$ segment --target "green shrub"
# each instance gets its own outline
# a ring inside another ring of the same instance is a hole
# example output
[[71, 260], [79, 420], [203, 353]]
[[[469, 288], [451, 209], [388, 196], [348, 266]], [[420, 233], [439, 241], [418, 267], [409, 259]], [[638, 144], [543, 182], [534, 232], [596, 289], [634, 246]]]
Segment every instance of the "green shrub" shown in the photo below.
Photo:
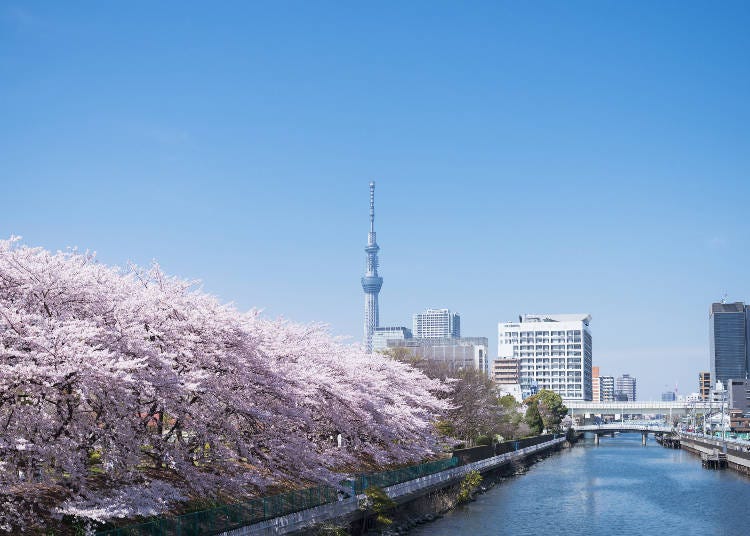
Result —
[[370, 507], [375, 514], [375, 520], [380, 525], [390, 525], [393, 521], [385, 514], [395, 507], [396, 503], [379, 487], [371, 485], [363, 491], [367, 497]]
[[476, 440], [476, 445], [481, 446], [491, 446], [492, 444], [492, 439], [491, 437], [486, 435], [481, 435], [483, 436], [479, 436]]
[[330, 524], [326, 524], [318, 528], [317, 536], [349, 536], [349, 531], [344, 527]]
[[481, 483], [483, 479], [481, 475], [478, 471], [473, 470], [467, 473], [461, 483], [457, 499], [458, 503], [464, 503], [469, 501], [477, 488]]

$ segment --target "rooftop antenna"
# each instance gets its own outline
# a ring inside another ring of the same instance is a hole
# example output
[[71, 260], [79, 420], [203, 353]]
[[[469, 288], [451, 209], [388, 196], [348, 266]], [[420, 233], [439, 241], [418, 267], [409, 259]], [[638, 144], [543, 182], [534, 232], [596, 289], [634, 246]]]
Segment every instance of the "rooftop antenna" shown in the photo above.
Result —
[[371, 181], [369, 185], [370, 189], [370, 232], [374, 232], [374, 218], [375, 214], [374, 207], [374, 198], [375, 182]]
[[726, 304], [727, 302], [728, 296], [725, 292], [722, 297], [721, 302], [722, 304]]

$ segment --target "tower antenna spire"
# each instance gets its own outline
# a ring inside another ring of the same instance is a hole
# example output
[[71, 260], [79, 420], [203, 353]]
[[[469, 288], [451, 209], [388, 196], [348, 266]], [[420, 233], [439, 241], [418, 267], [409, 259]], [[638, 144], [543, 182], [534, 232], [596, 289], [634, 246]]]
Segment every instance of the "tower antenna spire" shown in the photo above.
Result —
[[375, 182], [371, 181], [369, 185], [370, 189], [370, 232], [374, 234], [374, 221], [375, 213], [374, 204], [374, 200]]

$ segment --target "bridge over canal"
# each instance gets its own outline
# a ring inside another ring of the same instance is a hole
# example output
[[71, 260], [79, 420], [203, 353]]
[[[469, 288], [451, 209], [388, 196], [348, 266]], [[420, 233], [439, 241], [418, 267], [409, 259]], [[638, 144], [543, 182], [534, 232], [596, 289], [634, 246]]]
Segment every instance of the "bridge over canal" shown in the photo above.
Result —
[[625, 421], [623, 422], [602, 424], [596, 425], [574, 425], [574, 429], [579, 432], [588, 432], [594, 434], [595, 444], [599, 444], [599, 436], [613, 434], [617, 432], [625, 433], [630, 432], [640, 432], [642, 435], [642, 444], [646, 445], [647, 438], [649, 433], [661, 434], [665, 434], [673, 432], [673, 428], [663, 423], [642, 423]]

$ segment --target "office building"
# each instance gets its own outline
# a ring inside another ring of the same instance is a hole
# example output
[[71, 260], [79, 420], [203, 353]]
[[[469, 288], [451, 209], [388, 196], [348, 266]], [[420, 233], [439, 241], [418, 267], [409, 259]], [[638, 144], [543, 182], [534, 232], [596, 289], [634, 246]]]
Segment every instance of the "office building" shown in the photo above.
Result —
[[506, 359], [496, 359], [493, 363], [493, 379], [497, 385], [514, 385], [519, 384], [520, 366], [520, 360], [512, 358], [508, 358]]
[[590, 314], [559, 314], [557, 315], [521, 315], [518, 322], [498, 323], [498, 359], [516, 358], [520, 360], [520, 368], [519, 377], [524, 397], [536, 389], [549, 389], [555, 391], [565, 400], [592, 400], [592, 338], [589, 325], [591, 320]]
[[719, 408], [723, 404], [728, 404], [729, 399], [727, 390], [725, 385], [720, 380], [716, 382], [715, 387], [711, 390], [709, 399], [711, 403], [715, 405]]
[[699, 372], [698, 391], [701, 400], [708, 400], [711, 387], [711, 377], [710, 372], [705, 371]]
[[720, 380], [725, 386], [729, 379], [747, 379], [748, 309], [743, 302], [727, 303], [722, 303], [711, 304], [709, 323], [710, 339], [710, 376], [713, 386]]
[[592, 366], [592, 401], [601, 401], [601, 387], [599, 373], [599, 366]]
[[460, 337], [460, 315], [447, 309], [427, 309], [426, 311], [413, 315], [413, 333], [415, 338], [456, 338]]
[[726, 385], [728, 397], [729, 405], [730, 408], [745, 413], [750, 409], [750, 394], [747, 389], [750, 387], [748, 380], [740, 380], [730, 379]]
[[614, 400], [615, 384], [615, 380], [613, 376], [599, 376], [600, 390], [601, 392], [600, 397], [600, 401], [607, 402], [615, 401]]
[[384, 326], [375, 328], [372, 339], [372, 349], [375, 351], [385, 350], [388, 346], [388, 340], [402, 340], [412, 338], [412, 331], [406, 327], [400, 326]]
[[623, 391], [617, 391], [615, 392], [614, 401], [617, 402], [626, 402], [630, 401], [627, 393]]
[[463, 338], [415, 338], [399, 340], [387, 340], [388, 348], [409, 348], [416, 357], [438, 364], [443, 365], [450, 371], [473, 368], [479, 370], [488, 375], [490, 375], [488, 355], [488, 339], [484, 337], [465, 337]]
[[676, 393], [673, 391], [664, 391], [661, 395], [661, 401], [671, 402], [676, 400]]
[[370, 181], [370, 229], [368, 235], [368, 243], [365, 249], [366, 255], [366, 269], [365, 276], [361, 278], [362, 287], [365, 294], [364, 323], [364, 345], [366, 352], [371, 353], [373, 346], [372, 341], [375, 330], [379, 325], [379, 311], [378, 298], [379, 292], [382, 286], [383, 280], [378, 274], [378, 255], [379, 247], [376, 242], [376, 234], [374, 228], [374, 195], [375, 183]]
[[750, 433], [750, 417], [745, 417], [742, 411], [736, 410], [730, 410], [730, 430], [735, 433], [740, 434], [746, 434]]
[[[632, 377], [628, 374], [624, 374], [616, 378], [615, 383], [615, 400], [620, 401], [624, 400], [631, 401], [636, 401], [636, 378]], [[624, 395], [624, 399], [619, 395]]]

